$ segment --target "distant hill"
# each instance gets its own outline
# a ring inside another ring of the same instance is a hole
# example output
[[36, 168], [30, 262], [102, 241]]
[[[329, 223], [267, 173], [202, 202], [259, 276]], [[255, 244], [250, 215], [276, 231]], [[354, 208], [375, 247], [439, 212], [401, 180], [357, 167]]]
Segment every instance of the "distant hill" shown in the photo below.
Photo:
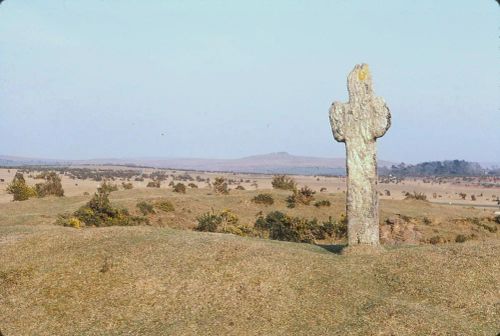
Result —
[[[7, 156], [0, 156], [0, 165], [5, 166], [28, 165], [78, 165], [95, 164], [132, 165], [189, 170], [212, 171], [259, 173], [265, 173], [274, 174], [279, 173], [313, 175], [341, 175], [345, 174], [345, 158], [329, 158], [302, 156], [297, 156], [284, 152], [267, 154], [251, 156], [237, 159], [211, 159], [189, 158], [141, 158], [119, 159], [112, 158], [106, 159], [78, 160], [50, 160], [26, 158]], [[383, 161], [379, 161], [379, 166], [383, 167], [387, 167], [393, 164], [392, 162]]]

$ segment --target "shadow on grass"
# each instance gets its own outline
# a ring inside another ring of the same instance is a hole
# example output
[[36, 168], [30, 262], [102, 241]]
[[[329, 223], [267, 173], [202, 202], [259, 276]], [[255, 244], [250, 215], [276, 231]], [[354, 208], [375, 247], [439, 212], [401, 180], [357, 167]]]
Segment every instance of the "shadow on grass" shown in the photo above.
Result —
[[331, 245], [325, 244], [316, 244], [317, 246], [322, 248], [328, 251], [329, 252], [336, 254], [341, 254], [342, 250], [347, 247], [347, 244], [335, 244]]

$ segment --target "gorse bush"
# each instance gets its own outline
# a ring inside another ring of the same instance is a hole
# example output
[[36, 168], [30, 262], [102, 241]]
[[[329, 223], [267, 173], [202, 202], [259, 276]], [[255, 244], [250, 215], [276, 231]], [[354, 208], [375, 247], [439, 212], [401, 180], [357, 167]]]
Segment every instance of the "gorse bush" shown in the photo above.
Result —
[[222, 217], [212, 211], [213, 212], [208, 212], [203, 214], [198, 217], [197, 218], [198, 223], [195, 229], [198, 231], [211, 232], [216, 232], [218, 228], [222, 222]]
[[136, 225], [143, 224], [148, 222], [147, 218], [134, 216], [130, 215], [126, 209], [116, 208], [111, 205], [109, 198], [109, 191], [99, 188], [90, 201], [86, 204], [70, 215], [66, 214], [60, 215], [56, 223], [60, 225], [76, 227], [75, 223], [79, 222], [78, 227], [83, 226], [94, 226], [99, 227], [119, 225], [119, 226]]
[[297, 185], [294, 179], [285, 175], [275, 175], [272, 180], [272, 186], [274, 189], [289, 190], [295, 190]]
[[56, 172], [45, 172], [45, 173], [38, 175], [42, 177], [41, 178], [45, 179], [45, 183], [37, 183], [35, 186], [36, 192], [38, 197], [43, 197], [47, 196], [52, 195], [60, 197], [64, 196], [64, 191], [61, 183], [61, 179]]
[[315, 219], [310, 220], [303, 218], [289, 216], [279, 211], [273, 211], [264, 217], [260, 215], [257, 219], [254, 226], [258, 230], [266, 231], [270, 239], [297, 242], [311, 243], [316, 240], [320, 240], [332, 237], [341, 238], [345, 237], [347, 229], [344, 229], [344, 223], [340, 221], [336, 222], [330, 218], [328, 222], [320, 223]]
[[293, 189], [293, 194], [289, 196], [286, 200], [287, 204], [287, 207], [292, 208], [293, 208], [298, 204], [308, 205], [314, 200], [314, 196], [315, 192], [307, 186], [305, 186], [297, 190], [298, 189]]
[[252, 202], [256, 203], [257, 204], [272, 205], [274, 204], [274, 200], [271, 194], [265, 193], [257, 195], [253, 199], [252, 197]]
[[146, 186], [152, 188], [160, 188], [160, 186], [161, 182], [159, 180], [155, 180], [153, 181], [149, 181]]
[[165, 212], [171, 212], [175, 211], [174, 205], [169, 201], [159, 201], [154, 205], [156, 208]]
[[118, 186], [115, 184], [110, 183], [108, 180], [104, 180], [98, 188], [98, 193], [105, 193], [109, 194], [110, 193], [118, 190]]
[[178, 183], [173, 186], [173, 191], [177, 193], [181, 193], [185, 194], [186, 192], [186, 186], [182, 183]]
[[230, 210], [227, 209], [219, 212], [212, 211], [205, 213], [201, 215], [197, 218], [198, 223], [195, 229], [199, 231], [214, 232], [228, 232], [228, 230], [233, 230], [229, 227], [235, 227], [239, 220], [238, 216]]
[[407, 192], [405, 195], [405, 199], [409, 200], [411, 199], [418, 200], [427, 201], [427, 197], [424, 193], [413, 191], [415, 192], [411, 193]]
[[23, 201], [33, 197], [37, 197], [37, 193], [35, 188], [29, 186], [26, 182], [22, 173], [17, 172], [14, 177], [11, 183], [7, 187], [6, 192], [13, 195], [13, 201]]
[[213, 183], [213, 187], [214, 191], [218, 194], [228, 194], [229, 192], [228, 185], [226, 181], [223, 177], [216, 177]]
[[136, 204], [136, 206], [139, 210], [144, 216], [151, 214], [155, 214], [154, 206], [152, 204], [145, 201], [141, 201]]
[[196, 184], [191, 182], [191, 183], [188, 184], [189, 187], [193, 189], [197, 189], [198, 187]]
[[130, 182], [122, 182], [122, 187], [126, 190], [134, 189], [133, 188], [133, 184]]
[[331, 204], [329, 200], [319, 200], [314, 203], [314, 206], [319, 208], [320, 207], [327, 207], [331, 206]]

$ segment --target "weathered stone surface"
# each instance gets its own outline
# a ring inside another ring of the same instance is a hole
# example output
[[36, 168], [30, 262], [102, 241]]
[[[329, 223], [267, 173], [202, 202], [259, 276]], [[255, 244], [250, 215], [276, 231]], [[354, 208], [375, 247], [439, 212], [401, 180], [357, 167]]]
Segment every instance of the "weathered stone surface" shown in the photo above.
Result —
[[350, 246], [359, 245], [379, 245], [379, 224], [377, 184], [376, 139], [384, 135], [391, 125], [391, 117], [390, 112], [383, 99], [374, 95], [371, 76], [367, 64], [356, 65], [348, 77], [349, 103], [334, 102], [330, 109], [330, 122], [335, 140], [345, 143], [347, 160], [347, 196], [348, 242]]

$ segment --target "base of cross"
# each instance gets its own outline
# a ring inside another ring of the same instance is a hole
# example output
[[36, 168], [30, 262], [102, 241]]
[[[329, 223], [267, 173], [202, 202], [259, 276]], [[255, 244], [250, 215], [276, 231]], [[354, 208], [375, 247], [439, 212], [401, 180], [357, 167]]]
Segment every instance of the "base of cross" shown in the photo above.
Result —
[[380, 245], [379, 245], [358, 244], [360, 245], [351, 245], [344, 248], [341, 252], [342, 255], [377, 255], [386, 252], [386, 249]]

